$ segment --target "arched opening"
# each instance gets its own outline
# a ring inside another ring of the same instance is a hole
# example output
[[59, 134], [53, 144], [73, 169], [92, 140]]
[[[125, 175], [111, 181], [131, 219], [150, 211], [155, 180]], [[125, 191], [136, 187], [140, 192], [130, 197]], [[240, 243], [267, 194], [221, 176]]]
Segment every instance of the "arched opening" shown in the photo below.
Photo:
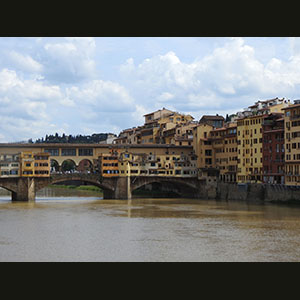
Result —
[[94, 171], [93, 165], [91, 161], [87, 159], [84, 159], [80, 161], [77, 168], [77, 171], [81, 173], [93, 173], [93, 169]]
[[54, 159], [51, 159], [50, 162], [50, 173], [57, 173], [61, 170], [60, 169], [58, 162]]
[[146, 183], [137, 184], [136, 186], [132, 186], [132, 195], [135, 197], [140, 197], [163, 198], [197, 198], [199, 192], [196, 187], [190, 184], [186, 184], [185, 182], [179, 182], [167, 180], [159, 179], [161, 180], [151, 180]]
[[9, 189], [4, 186], [1, 186], [0, 184], [0, 198], [4, 199], [8, 198], [10, 199], [13, 192], [13, 191]]
[[113, 191], [108, 187], [104, 184], [99, 183], [92, 180], [83, 180], [79, 177], [77, 180], [76, 175], [72, 175], [68, 181], [67, 175], [65, 178], [58, 179], [54, 181], [50, 184], [45, 186], [41, 185], [39, 189], [37, 189], [37, 197], [72, 197], [76, 198], [81, 197], [97, 197], [106, 199], [107, 198], [114, 198], [112, 197], [108, 197], [109, 195], [113, 195]]
[[65, 160], [62, 164], [61, 167], [61, 171], [64, 173], [74, 173], [76, 170], [76, 165], [74, 161], [70, 159], [67, 159], [69, 160]]
[[161, 198], [178, 198], [182, 197], [181, 191], [180, 190], [175, 184], [171, 183], [161, 182], [162, 181], [157, 182], [153, 181], [155, 182], [148, 183], [141, 186], [133, 190], [132, 191], [132, 196], [135, 197], [142, 197]]

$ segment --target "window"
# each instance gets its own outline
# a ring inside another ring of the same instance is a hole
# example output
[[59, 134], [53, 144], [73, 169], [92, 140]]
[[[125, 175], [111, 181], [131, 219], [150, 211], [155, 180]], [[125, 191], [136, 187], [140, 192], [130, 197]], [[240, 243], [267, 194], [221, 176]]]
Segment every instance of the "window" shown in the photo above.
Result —
[[52, 156], [59, 156], [59, 149], [45, 149], [44, 152], [48, 153]]
[[61, 151], [61, 155], [64, 156], [76, 156], [76, 149], [72, 148], [74, 149], [70, 148], [72, 149], [62, 149]]
[[79, 156], [93, 156], [93, 149], [89, 149], [90, 148], [86, 149], [79, 149]]

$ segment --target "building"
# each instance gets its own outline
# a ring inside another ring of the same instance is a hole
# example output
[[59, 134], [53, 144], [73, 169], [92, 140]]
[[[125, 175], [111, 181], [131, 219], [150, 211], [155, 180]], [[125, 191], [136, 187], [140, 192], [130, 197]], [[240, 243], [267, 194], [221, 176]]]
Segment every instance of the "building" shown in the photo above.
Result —
[[23, 177], [33, 177], [34, 175], [34, 159], [33, 152], [31, 151], [22, 151], [20, 157], [21, 175]]
[[19, 177], [20, 175], [20, 157], [19, 153], [15, 154], [1, 154], [0, 157], [0, 177]]
[[284, 139], [285, 149], [285, 184], [288, 185], [296, 185], [296, 186], [300, 185], [300, 175], [299, 171], [300, 161], [300, 100], [295, 100], [293, 105], [291, 105], [283, 109], [284, 111], [284, 117], [285, 135]]
[[37, 177], [48, 177], [50, 174], [50, 154], [48, 153], [40, 152], [38, 153], [33, 153], [34, 163], [34, 176]]
[[48, 153], [42, 152], [22, 151], [20, 155], [20, 176], [25, 177], [49, 177], [50, 175], [50, 154]]
[[245, 117], [237, 120], [237, 133], [238, 155], [237, 183], [254, 182], [261, 183], [262, 181], [263, 170], [262, 145], [262, 125], [264, 118], [268, 115], [264, 114], [258, 114]]
[[272, 113], [265, 117], [262, 124], [263, 142], [263, 181], [264, 183], [279, 184], [284, 184], [284, 157], [285, 153], [284, 144], [284, 121], [283, 114], [279, 113]]
[[236, 182], [237, 164], [238, 155], [237, 154], [237, 123], [227, 123], [224, 127], [216, 128], [210, 132], [210, 137], [212, 145], [212, 149], [214, 157], [214, 167], [219, 170], [219, 180], [226, 182]]
[[174, 112], [165, 108], [162, 109], [158, 110], [154, 112], [150, 113], [144, 115], [145, 120], [145, 124], [147, 124], [151, 123], [155, 120], [157, 120], [163, 118], [163, 117], [171, 115]]
[[118, 138], [117, 137], [115, 134], [109, 133], [108, 133], [106, 139], [102, 141], [98, 142], [101, 144], [112, 144], [116, 142], [114, 141]]
[[212, 168], [214, 165], [214, 160], [212, 144], [211, 140], [209, 139], [210, 135], [210, 133], [214, 128], [213, 126], [205, 123], [202, 123], [193, 128], [193, 138], [194, 136], [193, 144], [193, 148], [195, 153], [197, 157], [197, 168], [201, 170], [201, 169], [206, 168]]
[[196, 177], [197, 175], [196, 156], [191, 153], [190, 155], [182, 154], [178, 154], [148, 153], [132, 153], [126, 150], [120, 154], [119, 161], [119, 166], [120, 176], [161, 176], [184, 177]]
[[114, 143], [118, 144], [176, 144], [180, 145], [180, 143], [188, 145], [191, 140], [192, 139], [184, 137], [178, 138], [182, 140], [177, 142], [176, 141], [176, 131], [180, 126], [184, 126], [192, 122], [194, 118], [190, 115], [186, 115], [163, 108], [163, 109], [144, 115], [145, 119], [144, 125], [123, 130], [115, 140]]
[[207, 124], [213, 126], [215, 128], [220, 128], [224, 126], [224, 122], [225, 120], [223, 116], [219, 116], [217, 113], [214, 117], [214, 115], [205, 115], [199, 120], [199, 124]]
[[119, 176], [119, 165], [118, 167], [119, 154], [117, 150], [111, 150], [109, 154], [102, 153], [99, 157], [98, 160], [98, 169], [102, 177], [115, 177]]

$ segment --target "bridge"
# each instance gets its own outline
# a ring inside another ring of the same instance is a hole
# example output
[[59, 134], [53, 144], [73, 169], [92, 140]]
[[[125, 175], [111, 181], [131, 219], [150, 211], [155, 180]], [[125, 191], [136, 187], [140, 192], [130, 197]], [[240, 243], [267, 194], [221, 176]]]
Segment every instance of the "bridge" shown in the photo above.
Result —
[[6, 189], [12, 193], [12, 201], [35, 201], [36, 193], [39, 190], [51, 184], [60, 183], [68, 181], [78, 181], [99, 187], [103, 190], [104, 199], [131, 199], [133, 191], [143, 186], [156, 182], [162, 184], [164, 187], [176, 192], [183, 197], [197, 198], [206, 193], [206, 187], [205, 182], [201, 181], [196, 178], [181, 178], [171, 177], [149, 176], [133, 176], [113, 177], [109, 178], [100, 176], [100, 174], [86, 173], [72, 173], [70, 174], [53, 174], [49, 177], [26, 177], [4, 178], [0, 178], [0, 187]]
[[94, 166], [95, 160], [96, 162], [101, 154], [109, 154], [112, 148], [118, 151], [127, 150], [134, 154], [137, 153], [144, 153], [148, 155], [154, 154], [159, 155], [169, 153], [167, 154], [182, 155], [189, 155], [193, 150], [193, 146], [180, 146], [164, 144], [128, 144], [124, 145], [114, 144], [83, 144], [61, 143], [42, 143], [32, 144], [28, 143], [24, 144], [16, 143], [0, 143], [0, 154], [14, 154], [23, 151], [42, 152], [46, 152], [50, 154], [50, 160], [56, 163], [60, 172], [64, 162], [69, 161], [73, 163], [76, 168], [80, 167], [80, 165], [86, 162], [91, 166]]

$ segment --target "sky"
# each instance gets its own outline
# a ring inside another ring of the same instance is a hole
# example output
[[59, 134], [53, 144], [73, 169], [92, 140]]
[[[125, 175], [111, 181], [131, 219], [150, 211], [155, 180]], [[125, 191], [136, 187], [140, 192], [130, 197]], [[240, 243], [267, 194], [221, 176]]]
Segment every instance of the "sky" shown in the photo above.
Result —
[[204, 114], [217, 114], [225, 116], [242, 110], [257, 101], [271, 99], [277, 97], [293, 100], [300, 99], [300, 38], [295, 37], [103, 37], [0, 37], [0, 143], [26, 141], [31, 138], [34, 140], [52, 134], [90, 135], [94, 133], [113, 133], [118, 134], [124, 129], [144, 125], [144, 115], [164, 107], [168, 109], [191, 115], [198, 121]]

